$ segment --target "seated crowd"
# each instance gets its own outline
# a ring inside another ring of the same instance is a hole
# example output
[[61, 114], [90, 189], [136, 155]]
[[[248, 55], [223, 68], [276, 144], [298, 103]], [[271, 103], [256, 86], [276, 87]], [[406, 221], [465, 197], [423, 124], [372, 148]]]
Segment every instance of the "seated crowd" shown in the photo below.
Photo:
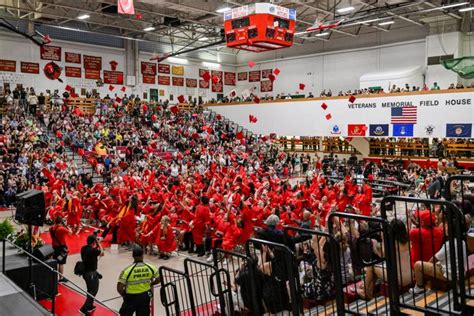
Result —
[[[327, 221], [332, 212], [345, 212], [375, 217], [380, 215], [379, 205], [373, 203], [372, 180], [393, 176], [395, 180], [413, 182], [426, 189], [433, 198], [441, 198], [442, 182], [448, 174], [434, 170], [424, 170], [414, 165], [406, 169], [386, 163], [379, 165], [362, 161], [338, 159], [332, 155], [322, 159], [286, 153], [273, 144], [268, 136], [245, 135], [236, 131], [218, 115], [213, 119], [200, 106], [186, 112], [166, 103], [153, 105], [140, 101], [132, 105], [103, 100], [95, 115], [85, 116], [78, 108], [69, 108], [67, 99], [61, 107], [47, 111], [27, 111], [19, 104], [10, 101], [8, 111], [2, 118], [0, 136], [0, 152], [2, 159], [0, 204], [9, 206], [14, 203], [16, 194], [31, 188], [44, 190], [49, 218], [64, 217], [74, 233], [78, 233], [86, 220], [103, 229], [102, 237], [112, 234], [113, 241], [126, 246], [137, 242], [147, 251], [156, 252], [165, 260], [177, 249], [204, 256], [217, 247], [230, 251], [237, 249], [253, 236], [260, 234], [281, 238], [284, 225], [327, 231], [332, 224], [337, 238], [345, 247], [341, 248], [341, 263], [333, 263], [328, 254], [331, 248], [327, 241], [306, 235], [296, 241], [311, 240], [301, 253], [302, 270], [308, 265], [322, 272], [309, 279], [302, 275], [301, 283], [307, 295], [334, 297], [333, 278], [329, 277], [330, 282], [324, 282], [324, 271], [333, 273], [337, 264], [345, 270], [344, 285], [363, 277], [371, 287], [355, 289], [361, 297], [373, 297], [377, 279], [386, 278], [385, 266], [364, 267], [360, 260], [357, 239], [372, 229], [365, 221]], [[419, 293], [425, 283], [418, 267], [425, 265], [424, 272], [439, 268], [437, 275], [449, 280], [449, 264], [443, 257], [442, 235], [447, 234], [442, 213], [437, 207], [428, 205], [423, 210], [417, 209], [408, 217], [391, 221], [403, 269], [415, 269], [414, 278], [403, 273], [398, 281], [402, 287], [416, 283], [413, 291]], [[432, 252], [418, 250], [410, 240], [425, 228], [434, 231]], [[366, 237], [371, 252], [383, 256], [384, 250], [380, 238]], [[93, 166], [93, 172], [102, 175], [104, 182], [93, 183], [92, 174], [85, 171], [85, 165]], [[83, 160], [79, 165], [66, 154], [73, 149]], [[440, 266], [427, 268], [432, 257], [441, 262]], [[466, 216], [473, 212], [471, 203], [462, 206]], [[291, 176], [303, 176], [305, 181], [292, 181]], [[260, 269], [265, 273], [263, 261]]]

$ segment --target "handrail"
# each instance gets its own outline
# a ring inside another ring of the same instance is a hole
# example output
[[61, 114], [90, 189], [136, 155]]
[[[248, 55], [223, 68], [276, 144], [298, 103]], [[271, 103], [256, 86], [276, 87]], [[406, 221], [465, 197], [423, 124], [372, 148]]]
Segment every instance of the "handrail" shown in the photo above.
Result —
[[[94, 296], [88, 292], [72, 281], [63, 274], [53, 268], [26, 250], [5, 239], [2, 239], [2, 273], [6, 275], [5, 272], [6, 258], [5, 254], [6, 248], [6, 243], [12, 246], [18, 250], [24, 253], [29, 257], [37, 262], [55, 274], [65, 279], [77, 289], [82, 294], [86, 296], [91, 296], [94, 301], [106, 309], [118, 314], [119, 312], [109, 307], [99, 300]], [[55, 295], [52, 298], [52, 312], [54, 315], [54, 305]]]

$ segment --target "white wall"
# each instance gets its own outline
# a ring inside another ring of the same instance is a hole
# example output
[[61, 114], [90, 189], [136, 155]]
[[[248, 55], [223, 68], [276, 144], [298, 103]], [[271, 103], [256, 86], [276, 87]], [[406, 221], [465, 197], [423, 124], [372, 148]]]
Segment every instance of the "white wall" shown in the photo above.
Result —
[[[455, 59], [462, 54], [462, 49], [461, 32], [453, 32], [451, 33], [446, 33], [427, 36], [426, 41], [426, 63], [428, 58], [429, 57], [453, 54]], [[440, 87], [448, 87], [451, 83], [458, 84], [458, 75], [454, 72], [446, 69], [440, 64], [438, 65], [433, 65], [427, 66], [426, 73], [426, 82], [431, 88], [436, 81]]]
[[[8, 79], [12, 89], [18, 84], [23, 84], [23, 87], [34, 87], [37, 93], [43, 92], [47, 89], [53, 90], [58, 89], [62, 92], [67, 84], [76, 89], [78, 95], [83, 87], [90, 91], [96, 88], [101, 95], [117, 93], [119, 96], [125, 94], [120, 91], [120, 85], [113, 92], [109, 92], [107, 83], [99, 89], [96, 85], [96, 80], [85, 79], [83, 64], [74, 64], [65, 62], [65, 51], [70, 52], [102, 57], [102, 69], [110, 70], [110, 61], [114, 60], [118, 62], [117, 71], [124, 71], [125, 67], [125, 51], [121, 49], [110, 48], [62, 41], [53, 41], [52, 46], [61, 46], [61, 61], [56, 63], [61, 67], [67, 66], [78, 67], [82, 68], [82, 78], [75, 78], [65, 77], [64, 67], [61, 76], [63, 83], [56, 80], [49, 80], [43, 73], [43, 67], [50, 61], [40, 59], [40, 47], [28, 40], [8, 33], [0, 33], [0, 59], [17, 60], [17, 71], [12, 80]], [[25, 74], [20, 72], [20, 61], [39, 63], [40, 69], [40, 74]], [[12, 73], [8, 72], [0, 72], [0, 85], [9, 78], [11, 78]], [[130, 91], [126, 92], [130, 95]]]

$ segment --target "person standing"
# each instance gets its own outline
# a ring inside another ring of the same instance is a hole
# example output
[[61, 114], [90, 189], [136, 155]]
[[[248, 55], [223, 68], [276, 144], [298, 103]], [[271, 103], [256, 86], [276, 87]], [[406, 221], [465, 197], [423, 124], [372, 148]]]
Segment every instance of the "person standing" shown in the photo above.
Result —
[[91, 312], [95, 310], [95, 306], [93, 304], [95, 295], [97, 294], [99, 287], [99, 280], [102, 276], [97, 272], [98, 262], [98, 258], [104, 255], [104, 252], [99, 240], [97, 239], [95, 235], [89, 235], [87, 238], [87, 244], [81, 248], [81, 258], [84, 265], [84, 272], [83, 277], [86, 283], [87, 290], [88, 294], [86, 299], [83, 305], [80, 309], [80, 312], [84, 315], [89, 316]]
[[64, 226], [64, 221], [61, 216], [57, 216], [55, 220], [55, 224], [51, 227], [49, 231], [51, 236], [53, 250], [54, 248], [53, 258], [57, 260], [58, 264], [58, 270], [60, 274], [59, 282], [64, 282], [67, 280], [63, 276], [64, 264], [66, 264], [68, 249], [66, 242], [66, 236], [72, 234], [71, 230]]
[[132, 316], [135, 312], [137, 316], [150, 316], [150, 301], [152, 297], [152, 287], [160, 282], [159, 277], [158, 268], [152, 264], [145, 263], [143, 260], [143, 251], [142, 247], [135, 245], [132, 252], [134, 263], [125, 268], [120, 274], [117, 286], [117, 290], [124, 300], [121, 308], [119, 312], [121, 316]]
[[32, 115], [36, 115], [36, 113], [38, 102], [38, 98], [34, 92], [33, 92], [29, 95], [28, 99], [29, 107], [29, 113]]

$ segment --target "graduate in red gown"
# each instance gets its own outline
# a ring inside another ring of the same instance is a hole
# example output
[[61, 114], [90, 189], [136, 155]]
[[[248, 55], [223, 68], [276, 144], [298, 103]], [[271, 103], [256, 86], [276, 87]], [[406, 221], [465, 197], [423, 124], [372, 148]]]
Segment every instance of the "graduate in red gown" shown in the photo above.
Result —
[[135, 241], [136, 235], [135, 233], [137, 224], [135, 216], [136, 216], [138, 209], [138, 198], [135, 196], [133, 196], [127, 204], [123, 206], [118, 216], [117, 222], [118, 226], [118, 243], [122, 245], [127, 245]]
[[67, 225], [71, 228], [73, 233], [78, 234], [80, 230], [81, 219], [82, 215], [82, 208], [81, 201], [78, 195], [78, 192], [75, 192], [74, 195], [66, 197], [64, 205], [65, 209], [64, 210], [67, 214]]
[[196, 246], [196, 251], [199, 257], [204, 256], [205, 254], [204, 243], [204, 239], [206, 228], [210, 221], [209, 200], [208, 196], [201, 196], [201, 203], [197, 207], [194, 215], [194, 219], [190, 224], [191, 231], [192, 233], [193, 241]]
[[160, 253], [159, 257], [166, 260], [169, 259], [171, 252], [175, 251], [177, 246], [172, 226], [171, 225], [171, 221], [169, 216], [166, 215], [161, 218], [161, 224], [157, 226], [157, 230], [155, 243], [158, 247]]

